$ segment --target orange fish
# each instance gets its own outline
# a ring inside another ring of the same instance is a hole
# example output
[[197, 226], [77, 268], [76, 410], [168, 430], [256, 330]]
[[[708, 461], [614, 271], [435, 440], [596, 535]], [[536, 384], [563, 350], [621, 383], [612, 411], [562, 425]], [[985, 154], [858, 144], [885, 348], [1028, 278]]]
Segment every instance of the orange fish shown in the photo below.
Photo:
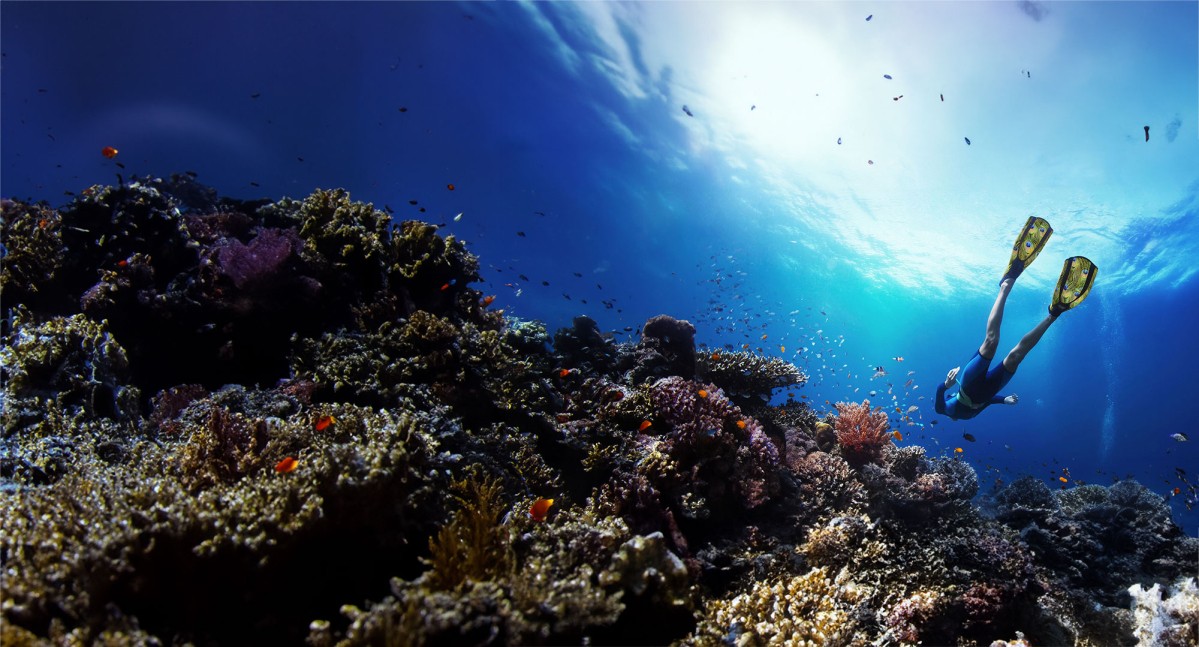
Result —
[[1061, 476], [1057, 478], [1059, 479], [1058, 480], [1063, 483], [1068, 483], [1068, 479], [1066, 477], [1062, 476]]
[[495, 299], [495, 295], [490, 295], [483, 298], [480, 303], [481, 307], [485, 308], [491, 304]]
[[717, 360], [721, 357], [719, 352], [716, 352], [712, 353], [711, 358], [713, 361]]
[[571, 374], [571, 369], [564, 369], [566, 368], [559, 370], [559, 378], [564, 378]]
[[275, 465], [274, 470], [278, 473], [289, 473], [295, 470], [298, 465], [298, 461], [294, 458], [289, 456], [280, 461]]
[[954, 449], [955, 454], [956, 453], [963, 453], [963, 448], [959, 447], [958, 447]]
[[639, 426], [639, 431], [644, 431], [652, 426], [652, 422], [648, 420], [644, 420]]
[[451, 191], [455, 190], [455, 185], [451, 183], [449, 184], [447, 184], [447, 189]]
[[447, 290], [451, 287], [451, 283], [447, 282], [448, 283], [443, 284], [440, 288], [441, 291], [445, 291]]
[[324, 431], [337, 421], [335, 419], [332, 415], [323, 415], [316, 419], [315, 424], [314, 424], [316, 431]]
[[783, 345], [779, 345], [780, 353], [785, 353], [785, 346]]
[[746, 429], [747, 425], [747, 423], [743, 420], [738, 420], [736, 423], [737, 427], [742, 430]]
[[1175, 487], [1172, 491], [1173, 496], [1174, 495], [1178, 495], [1181, 493], [1181, 489], [1179, 487]]
[[896, 440], [902, 441], [903, 437], [902, 433], [898, 430], [894, 430], [891, 435]]
[[706, 398], [708, 397], [708, 393], [705, 389], [701, 389], [697, 391], [700, 398]]
[[109, 159], [115, 158], [119, 153], [118, 149], [110, 146], [105, 146], [101, 151], [103, 156]]
[[767, 334], [763, 334], [760, 339], [762, 340], [766, 340], [768, 337], [768, 335]]
[[554, 499], [539, 498], [530, 506], [529, 513], [531, 519], [537, 522], [544, 522], [550, 508], [554, 504]]

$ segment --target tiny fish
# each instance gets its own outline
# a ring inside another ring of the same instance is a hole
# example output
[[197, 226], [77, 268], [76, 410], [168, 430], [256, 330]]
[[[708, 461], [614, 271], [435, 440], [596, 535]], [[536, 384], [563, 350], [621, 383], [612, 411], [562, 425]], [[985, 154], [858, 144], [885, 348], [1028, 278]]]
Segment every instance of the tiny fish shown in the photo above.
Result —
[[683, 107], [682, 105], [682, 110], [687, 116], [692, 117], [694, 116], [690, 109], [689, 110], [688, 106], [684, 105]]
[[891, 436], [896, 440], [901, 441], [903, 440], [903, 436], [901, 432], [899, 430], [895, 430], [891, 432]]
[[453, 219], [454, 222], [460, 222], [464, 214], [460, 211]]
[[976, 442], [976, 439], [972, 434], [968, 433], [963, 433], [963, 438], [968, 441], [971, 442]]
[[109, 159], [115, 158], [119, 153], [118, 149], [110, 146], [105, 146], [107, 147], [102, 148], [101, 152], [103, 156]]
[[842, 144], [842, 139], [843, 138], [839, 137], [837, 139], [837, 144], [840, 145]]
[[868, 165], [872, 165], [875, 163], [871, 160], [868, 160]]
[[892, 76], [888, 74], [884, 74], [883, 77], [883, 78], [888, 80], [892, 80]]
[[483, 298], [480, 302], [480, 307], [485, 308], [491, 304], [495, 299], [495, 295], [488, 295]]
[[872, 17], [873, 17], [872, 14], [870, 15], [868, 15], [865, 20], [868, 22], [871, 21]]
[[455, 185], [451, 183], [449, 184], [447, 184], [447, 189], [450, 191], [454, 191], [455, 189]]
[[261, 93], [254, 93], [250, 95], [250, 98], [255, 99], [259, 98], [261, 95]]
[[1060, 482], [1064, 483], [1068, 483], [1068, 479], [1067, 478], [1063, 476], [1059, 476], [1058, 479]]
[[892, 100], [897, 101], [902, 98], [903, 98], [904, 95], [900, 95], [898, 96], [892, 98], [894, 99]]
[[526, 237], [526, 235], [524, 231], [517, 231], [516, 234], [520, 237]]
[[1144, 126], [1145, 137], [1145, 141], [1148, 142], [1149, 140], [1149, 132], [1150, 128], [1148, 125]]
[[638, 427], [639, 431], [644, 431], [652, 426], [652, 422], [648, 420], [643, 420]]
[[317, 431], [324, 431], [336, 422], [335, 418], [331, 415], [322, 415], [315, 421], [314, 426]]
[[940, 99], [943, 103], [944, 101], [944, 95], [942, 94], [940, 94]]
[[538, 522], [542, 522], [545, 520], [549, 510], [554, 503], [553, 499], [539, 498], [530, 506], [529, 515], [532, 520]]
[[572, 369], [564, 369], [566, 368], [559, 370], [559, 376], [560, 378], [564, 378], [570, 375], [572, 371], [570, 370]]
[[1183, 433], [1179, 432], [1171, 435], [1170, 438], [1178, 442], [1186, 442], [1189, 438]]
[[967, 144], [967, 145], [971, 145], [971, 140], [967, 137], [964, 138], [964, 139]]
[[907, 409], [907, 413], [910, 414], [919, 410], [919, 407], [916, 405], [912, 405]]
[[902, 362], [904, 361], [904, 357], [900, 356], [896, 356], [898, 357], [893, 357], [892, 359], [897, 362]]
[[736, 423], [737, 427], [742, 430], [746, 429], [747, 425], [746, 421], [742, 420], [738, 420]]
[[954, 449], [954, 453], [959, 454], [964, 452], [963, 448], [959, 447], [958, 447]]
[[709, 396], [707, 391], [703, 389], [699, 389], [697, 393], [700, 398], [704, 398], [705, 399]]
[[278, 473], [289, 473], [295, 470], [298, 465], [298, 461], [294, 458], [289, 456], [281, 460], [275, 465], [274, 470]]

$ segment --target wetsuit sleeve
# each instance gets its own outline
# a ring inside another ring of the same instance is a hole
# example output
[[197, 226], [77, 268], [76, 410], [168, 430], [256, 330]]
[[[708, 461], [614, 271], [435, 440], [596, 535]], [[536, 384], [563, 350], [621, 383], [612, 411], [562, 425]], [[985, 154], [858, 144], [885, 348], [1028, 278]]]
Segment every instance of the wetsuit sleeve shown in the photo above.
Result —
[[1004, 404], [1004, 398], [1007, 396], [999, 395], [997, 394], [990, 399], [987, 404]]
[[939, 414], [946, 415], [945, 398], [946, 386], [943, 381], [938, 384], [935, 401], [935, 411]]

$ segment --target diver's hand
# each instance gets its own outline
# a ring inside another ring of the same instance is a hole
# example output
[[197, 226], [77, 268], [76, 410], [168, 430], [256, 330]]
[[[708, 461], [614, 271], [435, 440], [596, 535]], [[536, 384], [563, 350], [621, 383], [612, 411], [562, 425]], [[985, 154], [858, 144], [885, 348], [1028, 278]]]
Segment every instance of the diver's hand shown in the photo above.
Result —
[[1013, 405], [1017, 404], [1019, 400], [1018, 395], [1012, 394], [1007, 396], [1003, 400], [1004, 404]]
[[958, 374], [960, 367], [955, 367], [948, 372], [945, 382], [945, 386], [948, 388], [952, 386], [955, 383], [957, 374]]

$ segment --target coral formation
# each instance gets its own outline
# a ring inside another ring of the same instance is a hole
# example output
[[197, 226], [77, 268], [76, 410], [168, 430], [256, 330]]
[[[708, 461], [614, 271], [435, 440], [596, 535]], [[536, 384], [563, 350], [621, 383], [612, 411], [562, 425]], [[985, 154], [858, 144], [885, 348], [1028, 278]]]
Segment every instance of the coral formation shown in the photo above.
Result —
[[868, 400], [861, 403], [836, 403], [838, 414], [835, 425], [836, 438], [845, 459], [856, 466], [879, 461], [883, 447], [890, 444], [889, 420], [885, 412], [879, 411], [872, 412]]
[[[1016, 643], [1081, 645], [1194, 642], [1195, 583], [1178, 578], [1192, 567], [1199, 540], [1182, 535], [1161, 498], [1131, 481], [1053, 492], [1037, 479], [1018, 480], [993, 495], [994, 519], [975, 506], [979, 477], [967, 462], [892, 444], [886, 413], [862, 404], [837, 404], [837, 416], [794, 399], [772, 404], [775, 389], [803, 386], [807, 377], [789, 361], [729, 350], [696, 352], [694, 325], [662, 314], [647, 321], [638, 342], [619, 342], [584, 315], [559, 332], [491, 310], [477, 289], [479, 262], [461, 242], [423, 221], [398, 222], [340, 190], [317, 190], [304, 199], [233, 201], [183, 175], [92, 187], [60, 209], [6, 200], [0, 205], [3, 381], [0, 445], [0, 556], [6, 566], [0, 604], [2, 644], [667, 644], [989, 644], [1016, 636]], [[550, 514], [530, 514], [533, 501], [553, 498]]]

